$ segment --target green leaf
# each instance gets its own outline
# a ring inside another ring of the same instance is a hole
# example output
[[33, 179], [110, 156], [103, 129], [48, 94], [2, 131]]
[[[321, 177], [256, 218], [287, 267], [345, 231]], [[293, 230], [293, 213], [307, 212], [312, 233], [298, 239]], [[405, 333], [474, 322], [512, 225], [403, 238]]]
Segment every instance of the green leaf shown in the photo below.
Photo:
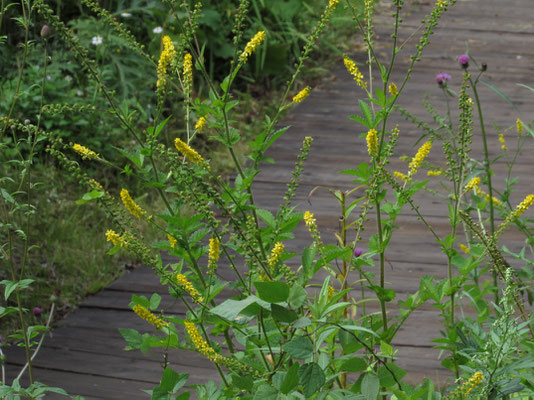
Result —
[[283, 381], [280, 388], [281, 393], [288, 394], [296, 388], [299, 382], [299, 376], [298, 372], [300, 367], [300, 363], [294, 363], [287, 372]]
[[388, 363], [388, 369], [384, 366], [380, 367], [378, 371], [378, 375], [380, 383], [380, 385], [387, 388], [396, 385], [395, 377], [400, 382], [405, 375], [406, 375], [406, 371], [405, 371], [393, 363]]
[[267, 384], [262, 384], [257, 390], [255, 394], [253, 399], [256, 400], [272, 400], [277, 398], [279, 393], [277, 389]]
[[306, 359], [313, 354], [313, 346], [311, 342], [307, 337], [299, 336], [294, 338], [289, 342], [285, 343], [282, 347], [284, 351], [294, 358], [301, 359]]
[[266, 210], [261, 209], [257, 209], [256, 212], [259, 218], [261, 218], [270, 228], [274, 229], [276, 226], [276, 221], [272, 213]]
[[307, 293], [305, 289], [301, 286], [297, 284], [295, 284], [290, 288], [288, 300], [289, 305], [294, 309], [296, 309], [302, 306], [306, 300], [307, 296]]
[[119, 331], [128, 344], [131, 349], [139, 349], [143, 341], [143, 337], [142, 336], [137, 330], [133, 329], [119, 328]]
[[357, 372], [365, 370], [367, 367], [367, 363], [362, 358], [354, 357], [347, 360], [344, 360], [339, 368], [343, 371], [352, 372]]
[[219, 305], [209, 310], [213, 314], [217, 315], [227, 320], [234, 321], [239, 314], [246, 308], [252, 304], [256, 303], [258, 299], [256, 296], [250, 296], [245, 299], [237, 301], [237, 300], [228, 299]]
[[166, 367], [161, 378], [160, 387], [168, 392], [173, 394], [183, 387], [187, 381], [189, 374], [186, 373], [182, 374], [176, 372], [169, 367]]
[[380, 346], [382, 354], [386, 355], [387, 356], [392, 356], [393, 354], [393, 347], [387, 343], [383, 341], [381, 341]]
[[314, 395], [325, 383], [325, 375], [323, 369], [316, 363], [309, 363], [302, 365], [299, 369], [299, 373], [300, 381], [303, 387], [303, 391], [304, 395], [308, 398]]
[[254, 382], [253, 379], [247, 376], [241, 376], [236, 374], [232, 374], [232, 384], [236, 386], [238, 388], [242, 390], [246, 390], [248, 391], [252, 390]]
[[259, 298], [269, 303], [273, 303], [284, 302], [288, 299], [289, 293], [289, 287], [286, 283], [282, 282], [275, 281], [269, 282], [256, 281], [254, 284]]
[[296, 312], [291, 310], [286, 309], [286, 308], [276, 304], [272, 304], [271, 306], [272, 316], [275, 320], [286, 323], [291, 323], [297, 320], [298, 316]]
[[362, 393], [367, 400], [376, 400], [378, 396], [380, 383], [378, 376], [373, 373], [369, 372], [364, 377], [362, 381], [361, 388]]
[[305, 275], [308, 279], [312, 277], [314, 273], [313, 266], [313, 262], [315, 257], [316, 251], [314, 246], [310, 246], [306, 248], [305, 248], [302, 254], [302, 263], [305, 274]]
[[363, 100], [359, 100], [359, 102], [360, 108], [365, 118], [367, 123], [366, 125], [369, 129], [370, 128], [374, 127], [374, 119], [372, 111], [368, 104], [364, 101]]
[[278, 138], [279, 137], [287, 131], [291, 126], [287, 126], [287, 127], [282, 128], [272, 134], [267, 141], [263, 149], [263, 151], [266, 151]]
[[156, 310], [158, 307], [162, 299], [160, 295], [156, 293], [153, 293], [150, 299], [150, 304], [149, 309], [152, 310]]

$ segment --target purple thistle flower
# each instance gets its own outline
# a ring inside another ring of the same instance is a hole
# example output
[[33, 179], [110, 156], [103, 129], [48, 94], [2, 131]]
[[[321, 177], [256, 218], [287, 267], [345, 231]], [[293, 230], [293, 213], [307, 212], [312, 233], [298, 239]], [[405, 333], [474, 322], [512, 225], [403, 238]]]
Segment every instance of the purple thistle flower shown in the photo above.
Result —
[[446, 86], [448, 81], [452, 78], [449, 74], [445, 73], [440, 73], [436, 75], [435, 80], [439, 85], [443, 87]]
[[42, 311], [41, 308], [37, 307], [34, 307], [32, 311], [33, 315], [37, 317], [41, 315]]
[[361, 256], [363, 253], [364, 252], [363, 249], [359, 248], [355, 248], [354, 251], [354, 256], [357, 257]]
[[466, 69], [468, 68], [470, 59], [468, 55], [464, 54], [458, 57], [458, 61], [462, 68]]

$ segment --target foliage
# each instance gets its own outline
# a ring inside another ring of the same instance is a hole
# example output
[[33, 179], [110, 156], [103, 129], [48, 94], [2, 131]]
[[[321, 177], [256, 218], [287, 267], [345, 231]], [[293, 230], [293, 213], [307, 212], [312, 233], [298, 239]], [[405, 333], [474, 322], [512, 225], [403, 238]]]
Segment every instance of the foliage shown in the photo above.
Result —
[[[153, 333], [142, 334], [132, 329], [121, 329], [130, 350], [148, 351], [152, 346], [196, 351], [211, 361], [219, 372], [221, 382], [187, 387], [187, 374], [178, 374], [165, 361], [161, 382], [150, 391], [152, 399], [187, 398], [194, 389], [198, 398], [371, 399], [389, 396], [394, 399], [501, 398], [514, 394], [532, 396], [532, 317], [526, 314], [525, 298], [529, 300], [532, 281], [526, 270], [518, 275], [503, 258], [502, 233], [513, 224], [527, 237], [525, 248], [514, 255], [528, 266], [532, 265], [525, 253], [531, 243], [531, 221], [523, 215], [534, 200], [531, 194], [515, 208], [508, 200], [513, 183], [510, 164], [507, 190], [496, 198], [486, 140], [486, 130], [477, 86], [486, 68], [473, 72], [468, 55], [458, 57], [464, 76], [457, 97], [442, 74], [440, 85], [448, 102], [458, 101], [458, 123], [455, 127], [449, 108], [445, 118], [429, 103], [424, 102], [437, 128], [396, 105], [439, 20], [455, 0], [438, 0], [421, 26], [421, 36], [404, 80], [392, 83], [391, 76], [398, 50], [397, 36], [404, 2], [395, 0], [394, 25], [390, 57], [383, 61], [373, 48], [373, 1], [364, 1], [364, 8], [329, 0], [298, 51], [298, 41], [291, 43], [298, 60], [275, 112], [266, 116], [252, 144], [248, 163], [243, 163], [234, 151], [243, 138], [234, 112], [241, 102], [233, 90], [239, 78], [259, 69], [269, 47], [293, 28], [272, 36], [260, 23], [249, 28], [245, 21], [256, 13], [264, 19], [289, 12], [276, 7], [296, 7], [300, 2], [274, 2], [269, 14], [255, 11], [264, 3], [240, 0], [227, 33], [233, 45], [223, 80], [213, 81], [211, 62], [199, 40], [211, 40], [197, 33], [207, 18], [217, 18], [198, 4], [168, 2], [181, 31], [176, 44], [162, 27], [161, 53], [152, 71], [156, 99], [152, 117], [145, 125], [137, 119], [136, 105], [119, 102], [113, 83], [101, 72], [99, 57], [111, 57], [111, 53], [90, 52], [43, 0], [36, 0], [32, 7], [51, 26], [102, 98], [129, 141], [112, 157], [85, 142], [72, 143], [38, 117], [35, 123], [17, 118], [13, 99], [7, 115], [0, 120], [2, 140], [9, 131], [14, 139], [3, 142], [18, 170], [19, 184], [1, 192], [8, 216], [19, 213], [23, 222], [34, 214], [30, 201], [17, 202], [30, 194], [29, 170], [39, 142], [46, 143], [46, 152], [67, 175], [86, 190], [81, 203], [97, 203], [114, 224], [105, 234], [113, 253], [124, 249], [153, 269], [172, 296], [183, 303], [186, 316], [160, 312], [161, 296], [132, 296], [131, 310], [154, 327]], [[288, 128], [278, 126], [284, 111], [307, 99], [309, 87], [290, 98], [295, 82], [337, 7], [350, 13], [364, 37], [370, 67], [379, 70], [379, 80], [364, 76], [354, 61], [344, 56], [344, 65], [364, 94], [358, 102], [359, 113], [350, 118], [364, 127], [369, 160], [343, 172], [354, 178], [354, 189], [331, 191], [342, 216], [336, 244], [325, 243], [313, 212], [298, 213], [292, 203], [313, 138], [305, 138], [284, 198], [277, 212], [259, 208], [254, 201], [253, 181], [260, 172], [268, 149]], [[385, 255], [405, 206], [412, 209], [447, 256], [448, 278], [441, 280], [431, 276], [422, 277], [419, 290], [398, 301], [398, 314], [388, 313], [397, 293], [386, 285]], [[456, 382], [440, 390], [429, 379], [415, 386], [407, 383], [392, 341], [414, 311], [427, 303], [440, 310], [444, 322], [443, 337], [434, 340], [447, 355], [442, 364], [455, 373]], [[16, 335], [26, 348], [31, 390], [38, 386], [31, 373], [31, 350], [44, 326], [26, 328], [20, 294], [33, 283], [16, 262], [30, 251], [26, 234], [14, 221], [8, 221], [3, 257], [10, 266], [11, 278], [3, 281], [5, 299], [16, 296], [15, 306], [2, 310], [19, 314], [22, 328]], [[450, 233], [440, 236], [419, 211], [415, 195], [429, 186], [429, 180], [420, 178], [422, 169], [432, 170], [431, 176], [439, 176], [447, 196]], [[426, 131], [405, 172], [389, 170], [399, 138], [399, 129], [388, 121], [395, 109]], [[229, 183], [214, 173], [209, 159], [194, 147], [194, 138], [207, 134], [222, 145], [237, 170], [235, 181]], [[116, 24], [109, 12], [89, 0], [83, 1], [138, 58], [147, 59], [145, 49], [124, 26]], [[98, 168], [119, 170], [136, 183], [117, 191], [96, 181]], [[470, 155], [475, 106], [485, 145], [482, 169]], [[307, 226], [310, 244], [294, 253], [286, 250], [299, 223]], [[376, 233], [370, 236], [366, 251], [358, 248], [371, 211], [376, 215]], [[446, 166], [434, 166], [427, 160], [431, 150], [441, 140]], [[476, 322], [458, 315], [463, 297], [479, 312]], [[141, 191], [150, 191], [161, 198], [161, 207], [143, 207]], [[148, 226], [157, 231], [158, 241], [148, 244], [142, 231]], [[179, 136], [172, 129], [172, 120], [185, 117], [185, 127]], [[456, 248], [462, 229], [468, 240], [462, 255]], [[6, 394], [21, 390], [17, 381], [0, 387]], [[11, 244], [18, 235], [22, 241], [22, 257], [15, 253]], [[229, 267], [235, 279], [223, 281], [217, 271]], [[177, 261], [164, 265], [160, 251], [168, 251]], [[369, 300], [379, 303], [380, 312], [372, 313], [364, 306]], [[518, 131], [532, 133], [530, 125], [517, 121]], [[206, 87], [197, 91], [195, 83], [200, 76]], [[504, 217], [503, 224], [496, 226], [496, 211]], [[180, 112], [167, 114], [171, 102]], [[22, 79], [16, 78], [16, 94]]]

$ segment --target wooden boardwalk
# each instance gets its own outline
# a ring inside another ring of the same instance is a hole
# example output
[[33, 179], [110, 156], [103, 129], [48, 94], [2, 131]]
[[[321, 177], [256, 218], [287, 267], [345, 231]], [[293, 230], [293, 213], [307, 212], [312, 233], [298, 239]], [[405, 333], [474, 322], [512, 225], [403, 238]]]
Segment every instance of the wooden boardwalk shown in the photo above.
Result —
[[[161, 376], [162, 354], [157, 352], [145, 356], [138, 352], [124, 352], [125, 343], [117, 329], [127, 327], [149, 332], [150, 327], [127, 308], [132, 293], [146, 295], [157, 292], [163, 295], [162, 307], [167, 311], [182, 314], [184, 309], [159, 285], [159, 279], [147, 268], [138, 268], [122, 277], [100, 293], [88, 299], [61, 323], [46, 340], [35, 362], [35, 373], [38, 380], [90, 399], [149, 399], [142, 389], [150, 389], [158, 383]], [[459, 0], [443, 18], [406, 89], [401, 105], [427, 120], [428, 116], [420, 102], [427, 92], [431, 102], [443, 110], [442, 95], [434, 81], [436, 73], [446, 72], [453, 76], [450, 85], [457, 91], [461, 82], [461, 73], [456, 61], [457, 56], [466, 52], [466, 45], [478, 62], [486, 61], [489, 67], [485, 77], [496, 85], [519, 106], [523, 121], [534, 119], [534, 93], [515, 85], [521, 83], [533, 86], [534, 42], [532, 14], [534, 7], [532, 0]], [[350, 176], [337, 174], [341, 170], [351, 168], [368, 159], [365, 139], [358, 136], [364, 129], [347, 117], [358, 112], [357, 100], [364, 95], [354, 84], [340, 62], [330, 77], [313, 90], [310, 97], [292, 111], [283, 124], [293, 126], [270, 150], [277, 164], [265, 166], [255, 185], [257, 201], [261, 207], [276, 211], [291, 175], [297, 153], [305, 136], [313, 136], [314, 142], [294, 204], [302, 211], [309, 209], [315, 213], [324, 239], [333, 242], [339, 214], [335, 201], [326, 189], [318, 189], [308, 203], [308, 193], [317, 185], [344, 190], [352, 187]], [[401, 295], [417, 290], [419, 280], [423, 275], [446, 276], [446, 263], [440, 248], [409, 209], [400, 218], [388, 254], [387, 282]], [[426, 376], [444, 383], [449, 373], [440, 367], [439, 352], [432, 348], [431, 339], [439, 337], [440, 322], [436, 309], [426, 306], [414, 313], [394, 343], [411, 380], [419, 381]], [[170, 354], [173, 369], [190, 374], [189, 385], [218, 379], [217, 373], [206, 359], [190, 351]], [[480, 90], [488, 127], [494, 122], [502, 128], [513, 125], [519, 114], [493, 92], [481, 85]], [[415, 200], [438, 233], [448, 232], [446, 208], [440, 199], [423, 193]], [[415, 32], [423, 15], [430, 10], [435, 1], [406, 1], [403, 29], [400, 34], [401, 42]], [[516, 204], [534, 189], [532, 171], [534, 159], [522, 153], [516, 172], [521, 182], [512, 196], [512, 203]], [[414, 144], [422, 132], [396, 115], [392, 121], [399, 124], [400, 134], [397, 156], [415, 154]], [[387, 58], [391, 23], [388, 9], [382, 11], [376, 26], [380, 27], [376, 39], [379, 55]], [[415, 45], [413, 39], [399, 55], [397, 67], [393, 74], [393, 81], [400, 83]], [[8, 377], [12, 376], [24, 360], [20, 352], [8, 350]], [[506, 167], [503, 159], [495, 165], [496, 188], [502, 190]], [[481, 144], [479, 129], [475, 126], [472, 157], [481, 158]], [[497, 134], [490, 127], [490, 149], [494, 156], [500, 152]], [[302, 225], [292, 246], [296, 248], [310, 240]], [[514, 249], [521, 245], [521, 238], [511, 233], [505, 239], [508, 247]], [[407, 170], [406, 164], [394, 158], [391, 169]], [[430, 155], [430, 161], [442, 162], [437, 145]], [[374, 217], [371, 213], [365, 238], [375, 230]], [[359, 54], [354, 58], [363, 62], [366, 56]], [[359, 246], [365, 248], [365, 240]]]

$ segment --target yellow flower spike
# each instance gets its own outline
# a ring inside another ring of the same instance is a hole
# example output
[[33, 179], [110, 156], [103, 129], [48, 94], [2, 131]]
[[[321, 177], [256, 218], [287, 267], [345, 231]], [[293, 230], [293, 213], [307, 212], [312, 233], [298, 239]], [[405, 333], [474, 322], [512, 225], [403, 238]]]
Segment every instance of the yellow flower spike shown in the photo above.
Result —
[[217, 263], [219, 259], [220, 255], [220, 242], [218, 238], [214, 237], [210, 239], [209, 244], [209, 258], [208, 263], [209, 273], [213, 274], [215, 271], [217, 267]]
[[354, 61], [347, 57], [345, 57], [344, 60], [344, 64], [349, 73], [352, 75], [357, 84], [360, 88], [365, 89], [367, 88], [367, 82], [364, 81], [363, 76], [363, 75], [359, 70]]
[[157, 88], [163, 87], [166, 83], [167, 71], [167, 67], [171, 64], [173, 60], [176, 55], [176, 52], [172, 43], [172, 39], [168, 36], [164, 35], [162, 39], [163, 50], [161, 54], [158, 62], [157, 73], [158, 77], [157, 84]]
[[72, 147], [74, 151], [83, 157], [92, 160], [99, 158], [99, 154], [93, 151], [86, 147], [79, 144], [74, 144]]
[[123, 247], [124, 243], [124, 242], [121, 236], [114, 231], [112, 230], [107, 230], [106, 233], [106, 240], [111, 242], [114, 244], [112, 245]]
[[524, 130], [524, 125], [521, 119], [517, 118], [516, 123], [517, 132], [520, 133], [522, 133]]
[[198, 132], [202, 132], [202, 131], [205, 126], [207, 121], [205, 115], [204, 117], [200, 117], [196, 124], [195, 123], [195, 128]]
[[183, 77], [184, 85], [187, 92], [191, 89], [193, 81], [193, 69], [192, 58], [191, 54], [187, 53], [184, 55], [183, 66]]
[[397, 96], [398, 94], [398, 89], [395, 83], [392, 82], [388, 87], [388, 89], [391, 95], [393, 96]]
[[329, 285], [327, 289], [328, 289], [328, 300], [330, 301], [333, 296], [334, 295], [336, 291], [335, 290], [332, 286]]
[[311, 87], [308, 86], [300, 91], [298, 94], [293, 97], [292, 101], [296, 103], [300, 103], [306, 99], [309, 95], [311, 90]]
[[273, 268], [279, 260], [281, 256], [281, 255], [284, 251], [284, 246], [281, 242], [277, 242], [274, 246], [271, 252], [271, 255], [268, 261], [269, 265]]
[[255, 35], [246, 45], [244, 50], [239, 57], [239, 61], [243, 63], [245, 63], [246, 62], [248, 58], [265, 39], [265, 33], [264, 31], [260, 31], [255, 34]]
[[443, 7], [447, 6], [447, 0], [437, 0], [436, 4], [436, 8], [445, 8]]
[[335, 9], [339, 1], [340, 0], [330, 0], [329, 3], [328, 7], [333, 10]]
[[459, 244], [460, 249], [466, 254], [469, 254], [470, 250], [469, 247], [468, 247], [463, 244]]
[[373, 157], [376, 157], [378, 152], [378, 144], [377, 131], [374, 129], [370, 129], [367, 134], [366, 138], [368, 151], [369, 155]]
[[429, 170], [428, 172], [427, 170], [427, 175], [430, 176], [438, 176], [443, 175], [443, 172], [440, 170]]
[[164, 327], [169, 325], [169, 323], [164, 321], [160, 318], [155, 315], [145, 307], [138, 305], [133, 306], [133, 310], [138, 316], [154, 326], [158, 329], [160, 329]]
[[[499, 206], [502, 205], [502, 201], [494, 196], [492, 197], [492, 201], [495, 206]], [[490, 195], [488, 194], [486, 194], [486, 201], [489, 202], [490, 200]]]
[[193, 149], [180, 139], [176, 137], [175, 142], [175, 146], [178, 151], [186, 157], [189, 161], [194, 163], [197, 164], [201, 164], [205, 162], [201, 155]]
[[316, 225], [316, 221], [314, 217], [314, 214], [308, 211], [307, 210], [304, 214], [304, 220], [307, 227], [315, 226]]
[[193, 343], [199, 352], [205, 356], [210, 360], [216, 363], [223, 361], [223, 357], [217, 353], [215, 351], [204, 339], [198, 331], [194, 323], [189, 321], [185, 321], [185, 328]]
[[190, 281], [189, 281], [185, 275], [181, 274], [177, 274], [176, 279], [181, 288], [191, 296], [192, 300], [199, 304], [203, 302], [204, 300], [202, 296], [200, 294], [194, 287]]
[[506, 145], [506, 141], [504, 137], [504, 135], [501, 131], [501, 133], [499, 133], [499, 141], [501, 144], [501, 148], [503, 151], [507, 151], [508, 149]]
[[175, 239], [172, 235], [168, 234], [167, 233], [167, 237], [172, 248], [174, 249], [176, 244], [177, 244], [177, 239]]
[[146, 210], [145, 212], [131, 197], [128, 191], [129, 190], [127, 190], [123, 188], [120, 193], [120, 196], [125, 207], [132, 215], [139, 219], [143, 218], [146, 214]]
[[412, 160], [409, 165], [409, 169], [410, 169], [409, 175], [415, 175], [420, 167], [425, 158], [427, 157], [432, 147], [432, 141], [428, 141], [422, 145], [418, 150], [416, 154]]
[[394, 177], [395, 177], [400, 180], [405, 181], [405, 182], [409, 180], [409, 177], [405, 174], [398, 171], [394, 171], [393, 173]]
[[481, 181], [479, 177], [474, 177], [465, 185], [464, 190], [466, 192], [473, 190], [476, 192], [479, 186]]

